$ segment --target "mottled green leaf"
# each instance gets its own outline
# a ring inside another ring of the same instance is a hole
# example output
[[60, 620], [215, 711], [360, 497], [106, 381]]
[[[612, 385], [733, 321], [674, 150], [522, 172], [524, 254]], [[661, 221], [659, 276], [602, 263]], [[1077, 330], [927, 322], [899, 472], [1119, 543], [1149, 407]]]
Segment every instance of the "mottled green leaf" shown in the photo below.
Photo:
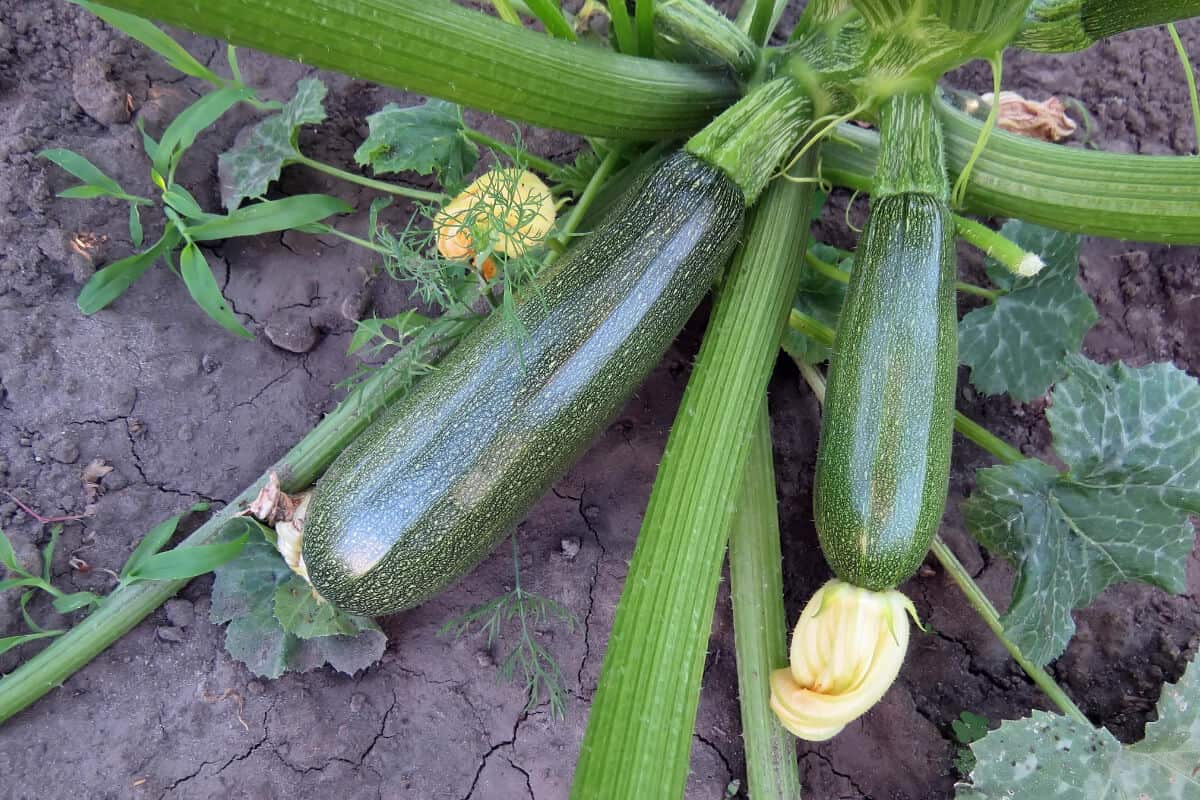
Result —
[[[376, 662], [383, 654], [386, 638], [372, 619], [341, 613], [327, 603], [314, 603], [311, 587], [291, 571], [273, 546], [256, 536], [248, 543], [239, 557], [216, 570], [209, 618], [216, 623], [229, 623], [226, 635], [226, 649], [256, 674], [274, 678], [286, 671], [303, 672], [318, 668], [326, 663], [349, 675]], [[225, 536], [244, 533], [247, 526], [232, 523], [221, 533]], [[324, 635], [328, 630], [342, 635]], [[302, 638], [298, 633], [313, 637]]]
[[368, 117], [369, 135], [355, 153], [357, 164], [370, 166], [378, 174], [412, 171], [427, 175], [436, 171], [444, 183], [456, 185], [474, 166], [478, 157], [477, 147], [465, 137], [461, 111], [457, 105], [431, 98], [422, 105], [402, 108], [393, 104]]
[[227, 209], [235, 209], [243, 199], [265, 196], [270, 184], [279, 178], [282, 168], [301, 157], [297, 145], [298, 128], [305, 124], [318, 124], [326, 118], [323, 103], [327, 90], [324, 84], [316, 79], [306, 79], [298, 82], [295, 94], [279, 113], [267, 118], [256, 126], [245, 144], [222, 154], [219, 159], [222, 182], [222, 201]]
[[1200, 671], [1192, 663], [1178, 683], [1165, 685], [1158, 706], [1158, 720], [1147, 725], [1144, 740], [1125, 747], [1109, 732], [1045, 711], [1034, 711], [1030, 718], [1007, 722], [971, 746], [978, 763], [970, 775], [971, 783], [958, 785], [956, 798], [965, 800], [1200, 800], [1200, 778], [1196, 775], [1200, 756]]
[[302, 578], [297, 575], [278, 587], [274, 596], [274, 614], [286, 631], [303, 639], [335, 635], [354, 635], [358, 630], [345, 614], [339, 611], [331, 604], [316, 595], [312, 587]]
[[1009, 559], [1018, 570], [1012, 600], [1003, 618], [1006, 632], [1031, 660], [1042, 665], [1062, 653], [1075, 629], [1070, 611], [1088, 604], [1103, 588], [1120, 581], [1142, 581], [1176, 593], [1186, 590], [1186, 564], [1196, 536], [1187, 514], [1200, 513], [1200, 452], [1195, 435], [1200, 426], [1200, 384], [1169, 363], [1133, 368], [1120, 364], [1104, 366], [1074, 355], [1066, 363], [1071, 376], [1056, 387], [1048, 413], [1055, 448], [1069, 468], [1065, 474], [1034, 458], [977, 472], [977, 490], [963, 507], [969, 529], [985, 546]]
[[1009, 221], [1000, 232], [1028, 251], [1039, 254], [1047, 265], [1034, 277], [1018, 278], [999, 265], [989, 264], [988, 273], [996, 284], [1007, 291], [996, 302], [970, 312], [962, 319], [959, 329], [959, 360], [971, 368], [971, 384], [987, 394], [1007, 393], [1024, 403], [1041, 396], [1064, 374], [1066, 356], [1078, 352], [1085, 334], [1099, 318], [1093, 303], [1077, 282], [1080, 237], [1018, 221]]
[[[845, 297], [846, 285], [822, 274], [806, 264], [802, 269], [794, 307], [835, 329]], [[828, 347], [796, 331], [789, 326], [785, 328], [781, 344], [784, 350], [792, 357], [808, 364], [816, 364], [826, 361], [830, 354]], [[848, 272], [853, 268], [853, 257], [843, 258], [839, 250], [814, 241], [809, 248], [814, 257]]]

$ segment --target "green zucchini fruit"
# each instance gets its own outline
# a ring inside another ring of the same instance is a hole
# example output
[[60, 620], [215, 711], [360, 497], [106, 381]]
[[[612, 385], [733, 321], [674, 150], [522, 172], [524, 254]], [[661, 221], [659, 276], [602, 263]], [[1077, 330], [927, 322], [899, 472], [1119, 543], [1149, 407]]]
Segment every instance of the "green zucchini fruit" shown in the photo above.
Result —
[[519, 342], [506, 333], [495, 314], [475, 329], [408, 396], [372, 425], [335, 461], [315, 487], [304, 524], [302, 552], [310, 580], [321, 596], [350, 613], [380, 615], [415, 606], [473, 568], [522, 517], [606, 426], [662, 356], [725, 264], [740, 234], [745, 202], [743, 191], [721, 171], [682, 151], [668, 158], [619, 204], [597, 230], [537, 279], [534, 289], [518, 302], [516, 312], [527, 334]]
[[949, 472], [957, 362], [954, 221], [945, 203], [929, 193], [907, 192], [876, 198], [860, 243], [837, 330], [836, 351], [830, 367], [816, 469], [814, 500], [817, 531], [827, 561], [840, 579], [876, 591], [893, 588], [913, 574], [923, 561], [943, 515]]

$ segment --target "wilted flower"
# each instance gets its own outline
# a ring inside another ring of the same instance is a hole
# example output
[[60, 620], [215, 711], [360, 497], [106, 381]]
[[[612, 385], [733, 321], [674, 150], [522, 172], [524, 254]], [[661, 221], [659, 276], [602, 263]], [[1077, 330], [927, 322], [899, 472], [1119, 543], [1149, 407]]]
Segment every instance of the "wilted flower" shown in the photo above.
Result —
[[880, 699], [895, 680], [906, 653], [909, 635], [909, 614], [916, 620], [916, 612], [910, 600], [897, 590], [875, 592], [833, 578], [817, 591], [807, 604], [795, 628], [790, 649], [790, 668], [776, 670], [771, 677], [771, 706], [783, 725], [796, 736], [813, 742], [832, 738], [849, 722], [866, 712]]

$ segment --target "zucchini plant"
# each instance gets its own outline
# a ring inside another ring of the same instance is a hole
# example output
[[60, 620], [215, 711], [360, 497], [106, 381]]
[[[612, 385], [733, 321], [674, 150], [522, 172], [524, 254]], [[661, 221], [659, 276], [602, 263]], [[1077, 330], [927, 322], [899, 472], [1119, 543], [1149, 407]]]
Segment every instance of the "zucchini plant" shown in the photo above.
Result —
[[[381, 369], [275, 468], [288, 492], [317, 483], [287, 535], [288, 564], [329, 605], [291, 614], [275, 594], [254, 597], [253, 614], [300, 618], [308, 633], [370, 629], [368, 618], [415, 605], [463, 576], [507, 534], [634, 392], [715, 282], [709, 325], [665, 449], [619, 603], [574, 777], [573, 798], [682, 797], [706, 651], [724, 557], [729, 554], [751, 796], [793, 798], [800, 794], [790, 732], [807, 739], [828, 739], [875, 704], [901, 671], [914, 608], [900, 589], [931, 552], [985, 623], [1064, 716], [1040, 714], [973, 738], [960, 798], [1039, 797], [1085, 773], [1101, 782], [1077, 797], [1149, 789], [1164, 797], [1200, 797], [1191, 755], [1200, 749], [1194, 714], [1184, 699], [1196, 671], [1165, 692], [1159, 721], [1142, 743], [1125, 747], [1087, 719], [1044, 667], [1068, 645], [1072, 612], [1113, 582], [1138, 580], [1181, 593], [1200, 502], [1200, 466], [1188, 437], [1200, 420], [1200, 385], [1172, 365], [1100, 366], [1077, 353], [1096, 311], [1077, 284], [1078, 234], [1200, 245], [1200, 158], [1110, 154], [1045, 144], [997, 130], [998, 100], [980, 122], [941, 97], [943, 74], [974, 59], [990, 62], [999, 99], [1003, 51], [1076, 52], [1111, 34], [1200, 14], [1193, 0], [809, 0], [791, 32], [776, 31], [787, 0], [748, 0], [732, 21], [699, 0], [608, 2], [609, 40], [580, 46], [580, 23], [554, 3], [493, 3], [500, 19], [443, 1], [212, 0], [203, 5], [114, 0], [80, 3], [116, 24], [141, 25], [133, 14], [432, 96], [422, 110], [384, 108], [358, 155], [378, 171], [438, 170], [448, 194], [433, 197], [426, 240], [397, 247], [373, 230], [366, 241], [416, 285], [446, 288], [445, 280], [415, 267], [435, 249], [470, 261], [458, 275], [485, 278], [482, 295], [450, 291], [445, 316], [418, 326], [442, 332], [416, 349], [455, 344], [429, 376]], [[813, 503], [821, 549], [836, 578], [813, 594], [786, 651], [765, 390], [781, 345], [824, 406]], [[452, 102], [588, 137], [592, 154], [571, 167], [527, 161], [551, 181], [542, 191], [514, 176], [511, 197], [540, 198], [505, 231], [496, 202], [464, 205], [487, 179], [450, 201], [475, 164], [472, 139]], [[120, 587], [87, 618], [0, 682], [0, 721], [23, 708], [114, 640], [182, 586], [173, 579]], [[1002, 616], [937, 536], [946, 500], [953, 429], [1003, 462], [979, 473], [966, 524], [983, 545], [1014, 564], [1018, 579]], [[296, 127], [321, 119], [319, 89], [308, 82], [223, 163], [235, 177], [229, 217], [292, 163], [348, 176], [299, 152]], [[1049, 394], [1054, 447], [1066, 470], [1023, 454], [953, 409], [959, 363], [979, 390], [1026, 400]], [[869, 193], [872, 211], [854, 254], [807, 241], [818, 185]], [[513, 237], [541, 218], [542, 199], [573, 192], [576, 204], [537, 267], [486, 273], [490, 256], [526, 256]], [[990, 288], [957, 280], [956, 237], [987, 253]], [[179, 545], [183, 551], [218, 541], [232, 505]], [[958, 320], [956, 290], [985, 304]], [[179, 222], [178, 241], [199, 253], [192, 223]], [[1016, 219], [997, 231], [965, 215]], [[167, 219], [187, 216], [166, 185]], [[272, 561], [280, 591], [299, 584]], [[1088, 747], [1051, 747], [1046, 735], [1089, 743]], [[402, 340], [413, 335], [409, 317], [391, 320]], [[544, 34], [523, 27], [519, 10], [543, 24]], [[333, 231], [313, 216], [302, 229]], [[137, 209], [147, 201], [111, 189]], [[253, 98], [237, 87], [228, 104]], [[157, 166], [162, 140], [147, 150]]]

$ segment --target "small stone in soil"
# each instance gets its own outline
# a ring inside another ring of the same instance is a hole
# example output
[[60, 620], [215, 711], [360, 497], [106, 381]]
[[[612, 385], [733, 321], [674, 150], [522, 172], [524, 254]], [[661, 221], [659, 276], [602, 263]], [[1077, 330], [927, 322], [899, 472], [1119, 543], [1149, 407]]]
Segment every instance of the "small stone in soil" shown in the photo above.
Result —
[[568, 560], [573, 560], [578, 554], [581, 548], [581, 542], [579, 538], [575, 537], [568, 537], [562, 539], [560, 543], [561, 548], [561, 552], [564, 558]]
[[194, 605], [189, 601], [185, 599], [174, 599], [167, 602], [165, 606], [166, 615], [167, 619], [171, 625], [177, 628], [182, 628], [190, 626], [194, 623], [195, 615]]
[[86, 60], [75, 70], [72, 85], [75, 100], [87, 114], [98, 122], [107, 125], [129, 122], [130, 111], [127, 105], [127, 89], [111, 77], [110, 72], [111, 65], [101, 58], [94, 57]]
[[307, 353], [315, 347], [319, 339], [319, 333], [312, 325], [306, 311], [288, 309], [274, 312], [267, 320], [264, 331], [268, 339], [276, 346], [284, 350], [299, 354]]
[[184, 633], [182, 629], [174, 626], [159, 626], [156, 630], [156, 635], [159, 640], [172, 643], [180, 643], [184, 641]]

